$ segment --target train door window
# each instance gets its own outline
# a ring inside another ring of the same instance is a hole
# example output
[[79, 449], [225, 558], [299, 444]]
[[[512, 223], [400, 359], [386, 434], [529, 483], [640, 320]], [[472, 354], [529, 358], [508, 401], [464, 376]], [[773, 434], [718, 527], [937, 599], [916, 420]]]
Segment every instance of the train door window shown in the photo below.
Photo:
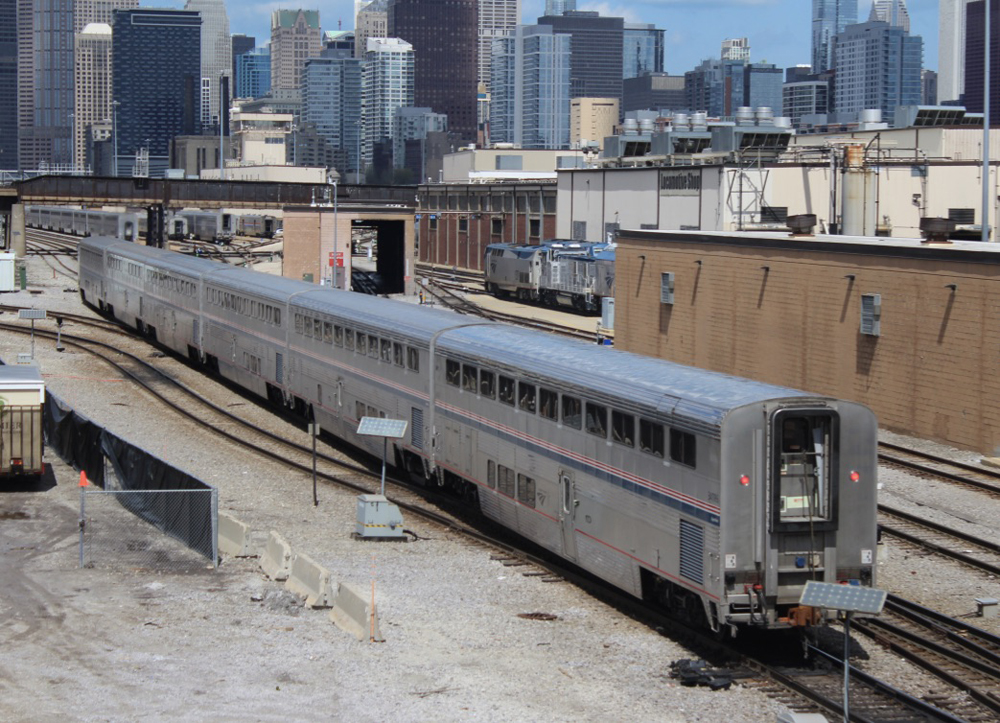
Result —
[[338, 325], [334, 325], [334, 342], [337, 347], [342, 347], [344, 343], [344, 331], [342, 327]]
[[696, 468], [696, 439], [693, 434], [674, 429], [670, 429], [670, 455], [672, 460], [692, 468]]
[[462, 388], [467, 391], [474, 393], [477, 391], [478, 381], [477, 367], [470, 365], [462, 365]]
[[535, 385], [530, 384], [523, 382], [519, 382], [518, 396], [519, 402], [519, 408], [525, 411], [532, 413], [536, 412], [536, 389]]
[[400, 367], [404, 367], [404, 348], [402, 344], [395, 342], [393, 344], [393, 360], [395, 365]]
[[487, 483], [489, 488], [494, 489], [496, 488], [496, 463], [492, 460], [488, 460], [487, 471]]
[[414, 371], [419, 371], [419, 353], [417, 349], [413, 347], [407, 347], [407, 368]]
[[612, 410], [612, 437], [613, 441], [628, 447], [634, 447], [635, 434], [634, 432], [635, 420], [633, 416], [616, 410]]
[[832, 421], [828, 415], [796, 415], [781, 416], [777, 426], [779, 463], [779, 477], [776, 508], [781, 522], [827, 521], [832, 519], [831, 488], [831, 465], [830, 442]]
[[357, 332], [355, 335], [356, 341], [356, 351], [361, 354], [364, 355], [367, 349], [367, 337], [365, 333], [361, 332]]
[[450, 359], [446, 361], [446, 380], [447, 384], [457, 387], [460, 385], [460, 380], [461, 366], [459, 362]]
[[586, 404], [586, 428], [589, 433], [603, 438], [607, 438], [607, 407], [588, 402]]
[[379, 358], [379, 339], [374, 336], [369, 334], [368, 339], [368, 356], [375, 359]]
[[392, 363], [392, 341], [385, 339], [380, 339], [380, 352], [381, 360], [387, 363]]
[[541, 387], [539, 390], [539, 412], [541, 416], [547, 419], [555, 421], [558, 419], [558, 396], [557, 392]]
[[517, 499], [528, 507], [535, 508], [536, 504], [536, 487], [534, 479], [522, 474], [517, 474]]
[[644, 452], [658, 457], [662, 459], [664, 455], [664, 431], [662, 425], [645, 419], [640, 419], [640, 433], [639, 437], [640, 445], [640, 449]]
[[354, 330], [345, 328], [344, 333], [344, 347], [349, 350], [354, 350], [355, 346], [355, 339]]
[[323, 322], [323, 341], [328, 344], [333, 344], [333, 324], [329, 322]]
[[499, 377], [499, 402], [512, 406], [515, 404], [515, 384], [514, 379], [501, 375]]
[[582, 419], [582, 404], [580, 399], [567, 395], [562, 395], [562, 422], [565, 426], [577, 429], [581, 429]]
[[480, 394], [484, 397], [491, 399], [495, 398], [495, 375], [492, 371], [484, 370], [480, 370]]

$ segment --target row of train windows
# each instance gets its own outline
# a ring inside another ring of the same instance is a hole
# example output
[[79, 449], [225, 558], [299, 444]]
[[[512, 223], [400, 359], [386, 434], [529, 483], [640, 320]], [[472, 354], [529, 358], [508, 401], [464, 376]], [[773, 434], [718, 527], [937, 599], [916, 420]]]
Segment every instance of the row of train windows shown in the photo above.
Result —
[[85, 265], [99, 268], [103, 267], [104, 261], [103, 254], [86, 247], [79, 247], [83, 254], [83, 257], [90, 260]]
[[158, 270], [148, 268], [146, 273], [147, 279], [147, 285], [151, 285], [167, 291], [190, 297], [196, 296], [196, 285], [192, 282]]
[[321, 320], [295, 313], [295, 330], [303, 336], [363, 354], [375, 359], [414, 371], [419, 371], [419, 354], [416, 348], [386, 339]]
[[[446, 360], [446, 380], [448, 384], [499, 402], [562, 424], [573, 429], [585, 429], [588, 433], [604, 439], [608, 439], [608, 407], [598, 404], [506, 376], [453, 360]], [[663, 459], [666, 451], [666, 437], [663, 424], [639, 417], [638, 447], [641, 451]], [[670, 459], [692, 468], [696, 467], [696, 439], [693, 434], [670, 428], [669, 441]], [[631, 414], [612, 409], [610, 416], [610, 437], [613, 442], [632, 448], [636, 446], [636, 417]]]
[[230, 292], [221, 290], [216, 288], [208, 287], [208, 302], [213, 305], [233, 311], [242, 316], [253, 318], [274, 326], [281, 326], [281, 308], [255, 300]]
[[142, 277], [142, 267], [138, 264], [134, 262], [125, 260], [120, 257], [110, 256], [107, 260], [107, 266], [109, 271], [114, 271], [121, 272], [129, 276], [140, 278]]
[[487, 483], [490, 489], [496, 489], [501, 493], [511, 498], [515, 498], [520, 502], [531, 508], [536, 508], [536, 484], [534, 479], [523, 474], [517, 473], [513, 470], [492, 460], [488, 460]]

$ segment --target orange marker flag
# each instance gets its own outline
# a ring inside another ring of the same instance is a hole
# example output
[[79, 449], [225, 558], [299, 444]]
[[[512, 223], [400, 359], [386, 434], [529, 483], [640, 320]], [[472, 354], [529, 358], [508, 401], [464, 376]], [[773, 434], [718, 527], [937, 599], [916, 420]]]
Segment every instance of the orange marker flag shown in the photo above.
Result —
[[78, 487], [88, 487], [88, 482], [85, 471], [81, 470], [79, 483]]

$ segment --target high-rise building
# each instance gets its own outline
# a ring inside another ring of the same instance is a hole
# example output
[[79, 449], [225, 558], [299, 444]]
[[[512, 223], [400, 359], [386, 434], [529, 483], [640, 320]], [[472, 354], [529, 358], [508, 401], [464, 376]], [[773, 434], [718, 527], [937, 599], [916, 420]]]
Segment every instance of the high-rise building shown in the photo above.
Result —
[[18, 56], [17, 112], [19, 133], [19, 166], [24, 169], [34, 169], [44, 165], [69, 167], [72, 163], [73, 63], [73, 4], [62, 0], [17, 0]]
[[785, 83], [783, 87], [783, 96], [782, 115], [789, 118], [792, 126], [796, 128], [800, 127], [803, 117], [813, 115], [826, 115], [830, 112], [829, 99], [829, 82], [822, 80], [801, 80]]
[[76, 168], [84, 168], [88, 156], [87, 139], [91, 137], [90, 128], [95, 124], [104, 124], [106, 119], [110, 119], [112, 108], [112, 31], [111, 26], [103, 23], [92, 23], [75, 36], [75, 83], [74, 140], [73, 163]]
[[303, 125], [313, 128], [334, 151], [335, 160], [333, 164], [343, 179], [348, 173], [357, 174], [362, 112], [362, 61], [353, 57], [353, 51], [341, 50], [327, 56], [306, 60], [303, 79], [303, 106], [301, 118]]
[[492, 143], [512, 143], [526, 149], [561, 149], [570, 147], [570, 78], [572, 55], [570, 34], [556, 33], [551, 25], [541, 25], [518, 26], [509, 35], [494, 40], [493, 51], [490, 139]]
[[271, 24], [271, 94], [277, 97], [287, 94], [293, 97], [300, 97], [302, 78], [306, 60], [320, 56], [323, 46], [319, 10], [296, 10], [277, 10], [272, 13]]
[[614, 135], [614, 130], [619, 121], [620, 112], [618, 99], [609, 98], [575, 98], [571, 100], [570, 139], [571, 148], [579, 148], [583, 143], [592, 144], [596, 143], [602, 151], [605, 137]]
[[603, 17], [592, 11], [567, 11], [558, 16], [545, 16], [538, 19], [538, 24], [551, 26], [554, 33], [572, 36], [571, 51], [571, 97], [608, 97], [622, 99], [624, 19], [620, 17]]
[[238, 58], [244, 54], [252, 51], [256, 46], [256, 41], [255, 37], [242, 34], [235, 34], [231, 36], [232, 58], [231, 65], [233, 73], [233, 80], [232, 85], [234, 96], [237, 96], [236, 89], [240, 87], [239, 68]]
[[73, 21], [74, 33], [80, 33], [89, 25], [96, 23], [111, 25], [113, 18], [113, 12], [117, 9], [134, 9], [139, 7], [139, 0], [73, 0]]
[[187, 0], [185, 10], [198, 12], [202, 19], [201, 42], [201, 122], [204, 128], [218, 125], [222, 116], [220, 109], [220, 95], [223, 75], [232, 80], [232, 42], [224, 0]]
[[238, 56], [236, 69], [237, 83], [235, 90], [235, 97], [242, 98], [260, 98], [267, 95], [270, 91], [271, 85], [271, 67], [270, 46], [266, 45]]
[[391, 140], [394, 129], [394, 118], [398, 108], [413, 107], [415, 91], [414, 85], [415, 61], [413, 45], [396, 37], [384, 38], [369, 38], [365, 55], [362, 88], [363, 137], [362, 142], [362, 169], [367, 168], [372, 162], [375, 145], [381, 143], [391, 148]]
[[115, 127], [116, 175], [130, 175], [138, 152], [145, 150], [149, 157], [149, 176], [161, 176], [169, 161], [169, 143], [176, 135], [196, 135], [200, 132], [201, 29], [202, 19], [198, 12], [179, 10], [137, 9], [114, 12], [113, 20], [112, 48], [113, 122]]
[[833, 40], [837, 35], [845, 30], [848, 25], [856, 23], [858, 18], [857, 5], [858, 0], [813, 0], [812, 17], [812, 67], [814, 73], [820, 73], [832, 69], [834, 65], [834, 49]]
[[874, 0], [869, 16], [868, 21], [881, 21], [886, 22], [891, 26], [901, 28], [907, 32], [910, 32], [910, 20], [908, 11], [906, 5], [906, 0]]
[[477, 134], [478, 13], [476, 0], [389, 0], [387, 34], [391, 37], [399, 38], [411, 44], [414, 52], [414, 83], [415, 101], [409, 105], [432, 108], [435, 112], [447, 114], [450, 131], [463, 141], [475, 141]]
[[744, 61], [749, 62], [751, 55], [751, 49], [748, 38], [744, 37], [743, 38], [727, 39], [723, 40], [721, 48], [721, 59], [724, 61]]
[[521, 0], [478, 0], [479, 16], [478, 83], [485, 85], [489, 89], [491, 77], [492, 44], [494, 39], [505, 35], [520, 23], [521, 9]]
[[651, 73], [640, 77], [623, 79], [623, 96], [622, 113], [640, 110], [667, 110], [680, 111], [688, 108], [685, 90], [685, 77], [660, 73]]
[[544, 16], [555, 16], [562, 15], [564, 12], [576, 10], [576, 0], [545, 0]]
[[925, 69], [921, 71], [921, 105], [929, 105], [933, 106], [938, 104], [938, 72]]
[[382, 38], [387, 37], [387, 14], [388, 0], [376, 0], [362, 6], [356, 13], [355, 32], [355, 57], [363, 58], [366, 51], [368, 38]]
[[638, 77], [651, 73], [662, 73], [664, 65], [664, 37], [665, 31], [650, 24], [634, 23], [624, 23], [623, 30], [623, 79]]
[[416, 183], [422, 182], [427, 176], [428, 146], [427, 139], [432, 134], [447, 133], [447, 117], [442, 114], [434, 113], [430, 108], [404, 107], [397, 109], [394, 119], [393, 144], [393, 164], [395, 168], [408, 168], [412, 173], [412, 181]]
[[8, 100], [0, 105], [0, 170], [12, 170], [17, 168], [18, 144], [17, 101], [17, 64], [18, 60], [17, 37], [17, 0], [0, 0], [0, 97]]
[[[965, 49], [964, 104], [969, 112], [983, 113], [984, 109], [985, 73], [985, 4], [984, 0], [974, 0], [967, 5]], [[990, 86], [990, 106], [991, 124], [1000, 117], [1000, 50], [1000, 0], [991, 0], [990, 45], [991, 63]]]
[[897, 106], [919, 105], [921, 98], [921, 73], [923, 61], [923, 39], [919, 36], [912, 36], [902, 28], [879, 20], [850, 26], [836, 37], [835, 68], [836, 72], [835, 109], [838, 114], [855, 114], [868, 109], [880, 109], [884, 118], [893, 118]]
[[941, 102], [960, 101], [964, 89], [965, 50], [966, 46], [966, 8], [971, 0], [940, 0], [939, 7], [938, 86], [938, 97]]

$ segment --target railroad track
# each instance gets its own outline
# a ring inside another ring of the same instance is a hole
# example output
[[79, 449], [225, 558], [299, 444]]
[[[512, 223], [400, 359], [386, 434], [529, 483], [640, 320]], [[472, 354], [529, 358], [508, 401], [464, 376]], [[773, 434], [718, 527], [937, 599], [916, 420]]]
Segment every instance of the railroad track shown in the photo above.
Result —
[[882, 462], [900, 467], [920, 475], [929, 476], [946, 480], [952, 483], [976, 489], [994, 496], [1000, 497], [1000, 471], [995, 471], [985, 467], [951, 460], [935, 455], [915, 450], [899, 445], [879, 442], [879, 458]]
[[1000, 576], [1000, 544], [990, 540], [984, 539], [888, 506], [881, 503], [878, 507], [880, 515], [879, 526], [882, 532], [995, 576]]
[[67, 264], [64, 259], [68, 257], [75, 259], [78, 252], [78, 240], [73, 237], [57, 232], [46, 231], [38, 229], [26, 229], [26, 249], [28, 254], [42, 257], [46, 264], [53, 269], [53, 276], [60, 274], [75, 281], [78, 277], [77, 269]]

